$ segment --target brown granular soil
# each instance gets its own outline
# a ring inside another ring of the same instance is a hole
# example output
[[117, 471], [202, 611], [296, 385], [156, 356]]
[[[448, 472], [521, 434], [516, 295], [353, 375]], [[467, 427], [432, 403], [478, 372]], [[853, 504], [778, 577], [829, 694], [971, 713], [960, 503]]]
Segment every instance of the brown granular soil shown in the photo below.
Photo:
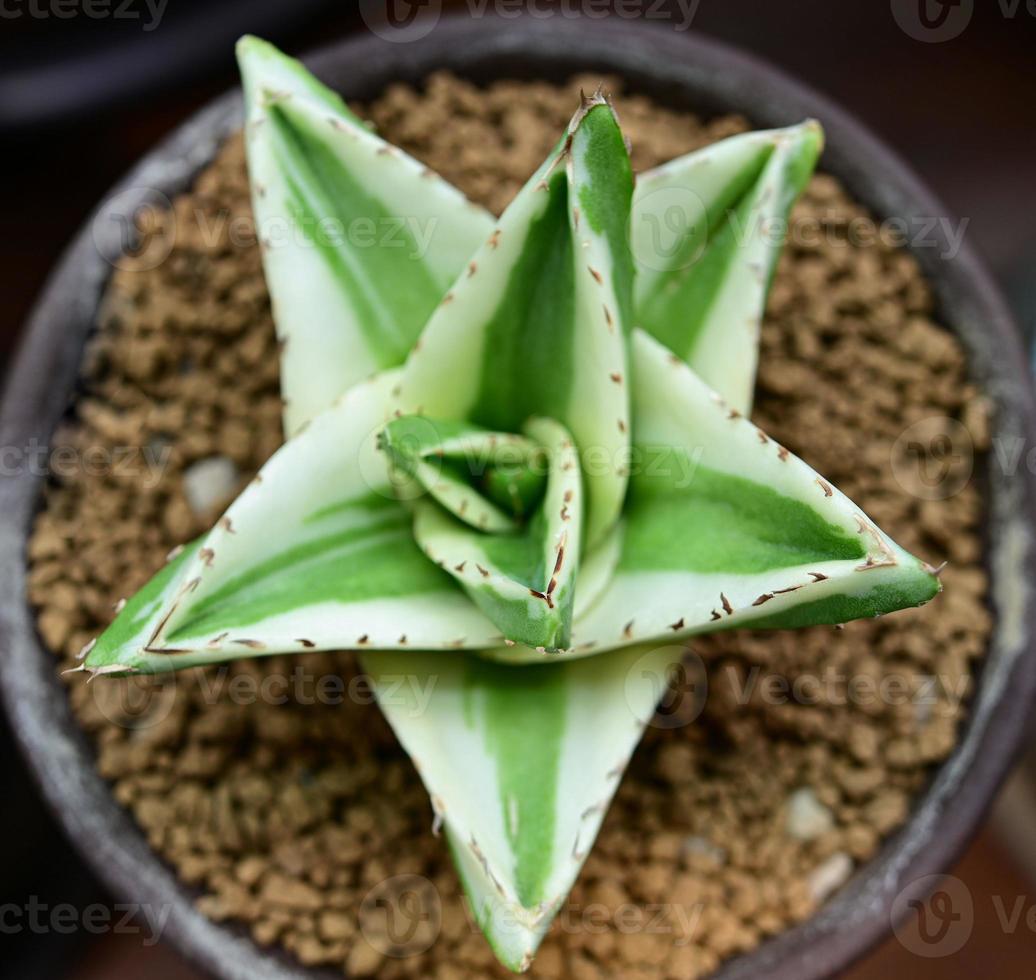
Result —
[[[687, 697], [641, 744], [578, 884], [533, 967], [534, 977], [695, 978], [809, 915], [905, 818], [934, 766], [951, 751], [990, 628], [980, 544], [983, 508], [967, 452], [952, 453], [944, 478], [956, 492], [937, 500], [917, 467], [915, 433], [960, 441], [963, 422], [979, 462], [988, 440], [985, 403], [968, 380], [962, 348], [933, 319], [929, 290], [912, 258], [885, 241], [854, 233], [869, 218], [830, 176], [819, 175], [796, 209], [793, 238], [779, 268], [763, 333], [756, 420], [846, 491], [906, 547], [935, 563], [948, 559], [944, 594], [923, 609], [832, 630], [723, 635], [695, 644], [706, 666], [709, 697], [694, 723], [700, 700]], [[432, 812], [418, 778], [359, 682], [349, 653], [241, 662], [160, 679], [68, 681], [75, 712], [96, 743], [99, 768], [155, 848], [199, 893], [199, 906], [214, 919], [244, 922], [259, 944], [286, 946], [303, 964], [331, 964], [354, 975], [456, 979], [506, 975], [465, 913], [445, 844], [431, 833]], [[168, 550], [210, 526], [219, 506], [198, 514], [187, 493], [200, 460], [225, 472], [220, 507], [280, 443], [277, 348], [250, 217], [241, 141], [235, 137], [170, 212], [152, 214], [144, 249], [114, 271], [107, 306], [84, 361], [81, 396], [55, 441], [70, 461], [50, 482], [29, 549], [31, 592], [44, 642], [68, 663], [111, 618], [113, 606], [159, 568]], [[395, 86], [367, 111], [383, 132], [496, 212], [551, 148], [587, 78], [563, 87], [502, 81], [483, 91], [443, 74], [419, 91]], [[634, 96], [619, 96], [618, 108], [640, 170], [746, 127], [736, 116], [705, 122]], [[385, 894], [405, 919], [417, 893], [426, 912], [413, 936], [386, 936]], [[338, 677], [351, 683], [342, 705], [314, 680]], [[399, 899], [402, 874], [421, 875], [432, 883]], [[109, 451], [111, 465], [86, 465], [87, 449]], [[142, 464], [144, 449], [165, 466], [156, 480]]]

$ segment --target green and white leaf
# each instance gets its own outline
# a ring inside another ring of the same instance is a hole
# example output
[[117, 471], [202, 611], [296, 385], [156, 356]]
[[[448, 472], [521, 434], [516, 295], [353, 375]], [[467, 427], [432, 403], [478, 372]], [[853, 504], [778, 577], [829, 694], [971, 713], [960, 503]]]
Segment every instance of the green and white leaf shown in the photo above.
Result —
[[155, 672], [255, 655], [318, 649], [419, 647], [426, 649], [476, 648], [502, 643], [502, 636], [446, 573], [427, 560], [414, 541], [409, 510], [397, 500], [385, 454], [377, 450], [377, 436], [390, 417], [391, 392], [399, 372], [388, 372], [355, 387], [287, 443], [268, 462], [214, 528], [135, 596], [91, 649], [85, 660], [86, 670]]
[[[784, 628], [843, 623], [925, 603], [940, 590], [934, 570], [899, 547], [843, 494], [718, 397], [684, 363], [639, 329], [633, 336], [633, 409], [636, 422], [629, 496], [621, 528], [621, 556], [607, 587], [573, 625], [574, 656], [638, 642], [680, 640], [695, 634], [736, 627]], [[493, 657], [520, 662], [535, 659], [535, 652], [516, 647], [495, 649]]]
[[256, 38], [243, 38], [237, 46], [246, 99], [246, 145], [255, 217], [278, 335], [286, 345], [282, 355], [282, 394], [285, 399], [285, 430], [289, 435], [358, 381], [379, 370], [401, 365], [438, 301], [492, 227], [492, 218], [431, 171], [376, 135], [349, 111], [339, 96], [316, 80], [301, 64]]
[[380, 706], [422, 777], [438, 819], [444, 827], [473, 913], [501, 961], [512, 970], [525, 970], [578, 875], [629, 760], [666, 686], [669, 671], [683, 655], [680, 647], [631, 648], [592, 659], [523, 667], [496, 665], [473, 655], [449, 656], [402, 651], [364, 654], [363, 666], [372, 675]]
[[584, 468], [587, 490], [587, 544], [597, 543], [618, 518], [624, 497], [630, 425], [626, 370], [632, 299], [632, 268], [627, 229], [633, 181], [628, 157], [613, 111], [603, 100], [592, 99], [575, 115], [565, 138], [507, 208], [489, 239], [478, 251], [431, 318], [403, 372], [400, 410], [440, 418], [466, 419], [490, 429], [516, 432], [532, 415], [553, 418], [569, 430], [581, 452], [593, 454], [594, 466]]
[[810, 178], [823, 144], [822, 129], [812, 120], [790, 128], [741, 134], [674, 160], [639, 176], [634, 197], [631, 239], [637, 269], [635, 290], [637, 323], [684, 360], [734, 407], [747, 415], [751, 406], [757, 363], [759, 330], [773, 273], [782, 246], [790, 209]]

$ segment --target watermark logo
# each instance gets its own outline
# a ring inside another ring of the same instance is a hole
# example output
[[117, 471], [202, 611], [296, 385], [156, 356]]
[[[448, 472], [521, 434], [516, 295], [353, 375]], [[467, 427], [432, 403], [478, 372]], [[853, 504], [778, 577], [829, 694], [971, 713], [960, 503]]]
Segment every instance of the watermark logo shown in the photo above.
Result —
[[934, 416], [917, 421], [902, 432], [891, 449], [891, 466], [894, 477], [904, 491], [922, 500], [944, 500], [954, 496], [964, 489], [972, 475], [974, 467], [974, 444], [968, 429], [959, 421], [950, 417]]
[[387, 436], [385, 426], [380, 424], [368, 432], [359, 449], [357, 459], [359, 473], [366, 486], [373, 492], [388, 499], [412, 501], [422, 497], [428, 492], [425, 485], [435, 482], [442, 470], [443, 458], [435, 453], [423, 453], [426, 446], [434, 446], [442, 440], [439, 431], [432, 421], [421, 415], [409, 415], [408, 419], [409, 427], [405, 432], [393, 435], [392, 453], [400, 457], [408, 456], [419, 462], [424, 482], [419, 481], [401, 466], [394, 465], [386, 442]]
[[637, 246], [634, 250], [639, 264], [652, 272], [669, 273], [690, 267], [701, 258], [708, 244], [709, 226], [707, 208], [701, 197], [687, 186], [667, 185], [650, 190], [638, 198], [630, 219], [630, 238]]
[[402, 874], [384, 880], [373, 887], [362, 900], [359, 913], [360, 931], [370, 946], [385, 956], [399, 959], [421, 954], [431, 948], [438, 938], [442, 923], [442, 903], [438, 891], [430, 880], [418, 874]]
[[131, 675], [122, 677], [106, 678], [103, 683], [88, 683], [87, 687], [94, 705], [100, 714], [109, 722], [120, 727], [134, 731], [147, 730], [162, 723], [171, 713], [176, 702], [177, 692], [176, 673], [160, 675]]
[[974, 904], [970, 891], [960, 879], [946, 875], [931, 875], [912, 882], [895, 897], [890, 914], [894, 932], [900, 943], [911, 953], [926, 958], [941, 958], [951, 956], [960, 951], [969, 940], [974, 926]]
[[406, 43], [421, 40], [433, 31], [442, 14], [442, 0], [359, 0], [359, 11], [362, 19], [370, 31], [384, 40], [397, 43]]
[[[650, 650], [637, 660], [627, 673], [624, 693], [631, 712], [650, 727], [664, 730], [682, 727], [694, 722], [705, 708], [708, 696], [708, 674], [703, 660], [694, 652], [678, 645]], [[651, 686], [651, 702], [656, 706], [650, 717], [644, 717], [638, 706], [644, 702], [643, 688], [645, 684]]]
[[968, 27], [974, 12], [974, 0], [891, 0], [891, 10], [896, 23], [908, 36], [925, 43], [939, 43], [957, 38]]
[[99, 254], [115, 268], [136, 271], [145, 271], [159, 267], [168, 257], [175, 244], [175, 223], [163, 221], [163, 215], [172, 213], [172, 204], [165, 194], [153, 188], [143, 187], [132, 187], [118, 193], [106, 201], [98, 210], [91, 223], [91, 235]]

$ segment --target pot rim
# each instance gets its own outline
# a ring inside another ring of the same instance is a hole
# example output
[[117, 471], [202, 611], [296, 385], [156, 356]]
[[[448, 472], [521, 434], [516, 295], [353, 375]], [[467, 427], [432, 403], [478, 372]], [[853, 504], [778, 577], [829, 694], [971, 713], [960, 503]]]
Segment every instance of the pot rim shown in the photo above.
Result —
[[[392, 80], [418, 82], [438, 67], [478, 81], [506, 77], [558, 79], [592, 69], [623, 75], [631, 89], [663, 103], [706, 112], [740, 111], [758, 126], [786, 125], [807, 117], [820, 118], [828, 137], [822, 166], [842, 180], [854, 197], [880, 218], [945, 219], [949, 214], [899, 158], [850, 115], [780, 70], [721, 42], [642, 21], [446, 16], [423, 41], [401, 45], [367, 33], [329, 46], [304, 60], [350, 99], [370, 100]], [[1024, 656], [1036, 627], [1036, 602], [1029, 601], [1030, 582], [1036, 581], [1036, 558], [1031, 535], [1036, 516], [1036, 479], [1024, 466], [1014, 474], [994, 472], [990, 465], [988, 561], [997, 611], [995, 631], [959, 742], [913, 806], [909, 820], [814, 917], [720, 967], [722, 980], [818, 980], [844, 969], [890, 933], [892, 910], [923, 896], [968, 842], [1021, 743], [1036, 687], [1036, 659]], [[73, 717], [51, 654], [42, 648], [26, 596], [26, 547], [43, 479], [25, 470], [0, 485], [0, 646], [5, 662], [0, 689], [16, 736], [52, 809], [83, 856], [117, 896], [169, 912], [166, 935], [192, 959], [229, 980], [305, 980], [342, 973], [303, 968], [282, 951], [261, 951], [242, 926], [212, 923], [193, 907], [194, 894], [157, 855], [96, 770], [92, 748]], [[75, 392], [83, 345], [95, 322], [100, 297], [120, 248], [118, 221], [157, 190], [169, 197], [186, 189], [241, 120], [240, 89], [202, 108], [146, 156], [112, 191], [66, 250], [32, 312], [0, 404], [0, 446], [48, 444]], [[1036, 446], [1036, 406], [1017, 327], [991, 278], [966, 244], [954, 253], [946, 222], [930, 230], [931, 248], [911, 247], [936, 295], [940, 318], [966, 345], [972, 374], [995, 405], [994, 437]]]

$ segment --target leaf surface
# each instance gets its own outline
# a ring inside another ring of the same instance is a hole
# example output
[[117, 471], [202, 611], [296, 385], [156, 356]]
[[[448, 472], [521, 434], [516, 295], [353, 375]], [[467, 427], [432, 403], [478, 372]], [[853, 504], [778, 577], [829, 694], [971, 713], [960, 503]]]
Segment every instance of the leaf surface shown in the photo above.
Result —
[[[843, 623], [925, 603], [940, 590], [933, 569], [898, 546], [857, 506], [821, 476], [720, 399], [688, 366], [646, 333], [637, 330], [633, 341], [633, 409], [635, 422], [629, 497], [622, 522], [613, 533], [613, 546], [621, 552], [608, 584], [574, 622], [571, 651], [558, 656], [581, 656], [627, 644], [684, 640], [692, 635], [736, 627], [783, 628]], [[516, 647], [495, 649], [491, 656], [516, 663], [542, 659], [535, 651]]]
[[379, 370], [401, 365], [442, 295], [491, 228], [491, 218], [440, 177], [375, 134], [350, 112], [338, 95], [318, 82], [302, 65], [256, 38], [243, 38], [237, 47], [246, 98], [246, 145], [256, 226], [278, 335], [285, 345], [282, 355], [282, 393], [285, 399], [285, 430], [290, 435], [352, 385]]
[[637, 323], [684, 360], [734, 407], [746, 415], [751, 408], [758, 354], [759, 330], [776, 261], [783, 245], [791, 207], [809, 180], [822, 147], [823, 135], [819, 125], [813, 121], [784, 129], [746, 133], [731, 137], [669, 162], [638, 177], [630, 235], [637, 268], [635, 297]]
[[363, 661], [374, 682], [380, 706], [419, 771], [443, 825], [475, 917], [502, 962], [514, 971], [526, 969], [588, 855], [614, 792], [682, 650], [673, 646], [621, 650], [598, 658], [524, 667], [496, 665], [473, 655], [449, 656], [400, 651], [364, 654]]
[[160, 671], [268, 653], [373, 647], [464, 648], [502, 642], [503, 636], [478, 610], [449, 576], [426, 558], [413, 539], [410, 511], [397, 499], [385, 454], [377, 449], [377, 438], [391, 415], [391, 393], [399, 372], [389, 372], [355, 387], [290, 440], [269, 461], [209, 533], [190, 547], [129, 602], [86, 657], [86, 669]]
[[630, 424], [626, 369], [632, 302], [632, 264], [627, 237], [632, 178], [626, 148], [611, 108], [601, 100], [589, 100], [573, 120], [567, 136], [517, 196], [432, 316], [403, 372], [401, 410], [438, 418], [466, 419], [492, 430], [518, 432], [532, 415], [554, 419], [568, 429], [580, 451], [587, 491], [587, 543], [599, 542], [618, 517], [624, 497]]

